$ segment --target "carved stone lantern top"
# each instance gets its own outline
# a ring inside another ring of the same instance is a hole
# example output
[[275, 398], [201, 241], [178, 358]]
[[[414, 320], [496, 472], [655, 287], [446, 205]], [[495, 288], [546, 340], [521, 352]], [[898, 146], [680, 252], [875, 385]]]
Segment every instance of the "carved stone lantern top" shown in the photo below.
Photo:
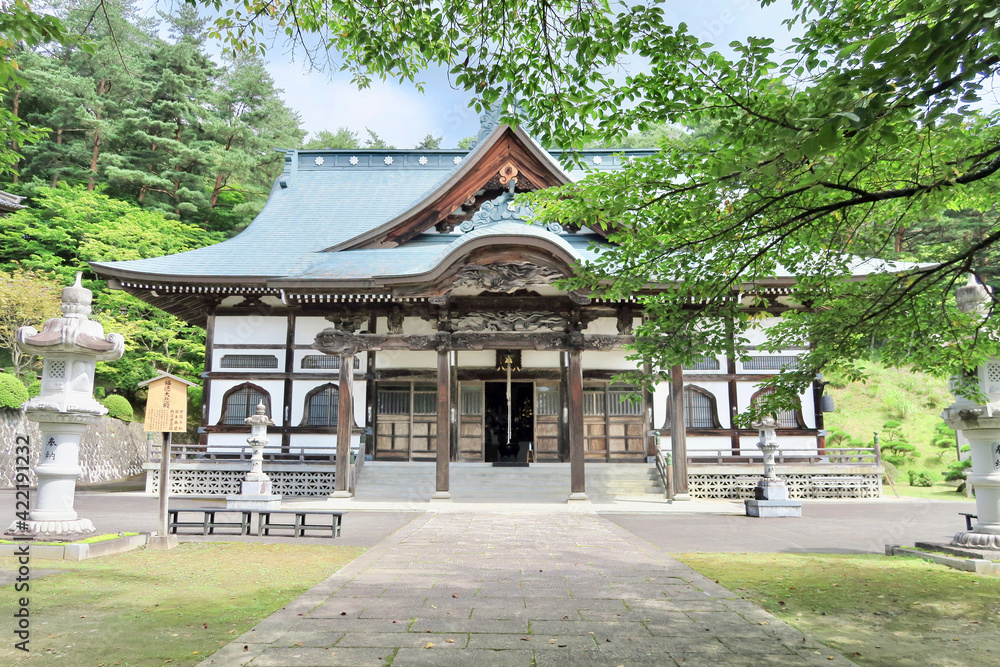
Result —
[[259, 402], [255, 410], [255, 414], [245, 419], [245, 424], [252, 426], [273, 426], [274, 422], [270, 419], [266, 413], [266, 407], [263, 402]]
[[38, 355], [50, 355], [54, 353], [74, 353], [104, 361], [117, 360], [124, 353], [124, 338], [119, 334], [113, 333], [105, 336], [101, 323], [89, 319], [93, 296], [91, 290], [84, 288], [81, 283], [81, 272], [77, 272], [75, 284], [62, 290], [62, 317], [49, 319], [44, 324], [41, 333], [31, 326], [19, 328], [17, 334], [17, 346], [26, 353]]

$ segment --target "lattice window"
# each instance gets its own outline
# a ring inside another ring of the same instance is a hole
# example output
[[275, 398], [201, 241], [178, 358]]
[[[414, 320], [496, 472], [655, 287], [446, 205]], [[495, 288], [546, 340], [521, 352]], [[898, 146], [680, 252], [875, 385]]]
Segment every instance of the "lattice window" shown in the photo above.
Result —
[[714, 357], [706, 357], [690, 365], [684, 365], [683, 370], [720, 370], [720, 364], [718, 358]]
[[[684, 402], [684, 409], [685, 427], [690, 429], [705, 428], [721, 428], [717, 415], [717, 409], [716, 400], [713, 394], [699, 387], [692, 385], [684, 386], [683, 398]], [[668, 429], [671, 425], [671, 405], [672, 397], [668, 395], [666, 418], [663, 428]]]
[[461, 415], [482, 415], [484, 403], [483, 387], [479, 386], [463, 386], [461, 390]]
[[639, 390], [637, 387], [625, 386], [611, 386], [608, 391], [608, 411], [610, 416], [642, 416], [642, 403], [641, 399], [637, 400]]
[[379, 387], [377, 398], [377, 402], [378, 414], [385, 415], [406, 415], [410, 413], [410, 389], [409, 385], [384, 385]]
[[784, 368], [793, 369], [798, 368], [799, 359], [797, 356], [785, 355], [776, 355], [772, 356], [753, 356], [743, 362], [743, 370], [766, 370], [779, 371]]
[[[302, 358], [301, 365], [301, 369], [312, 369], [335, 370], [340, 369], [340, 357], [335, 355], [307, 355]], [[356, 371], [360, 368], [360, 357], [354, 356], [353, 366]]]
[[339, 388], [330, 382], [309, 392], [306, 397], [305, 404], [305, 412], [302, 425], [307, 426], [325, 426], [334, 427], [338, 425], [339, 403]]
[[[784, 410], [775, 415], [779, 428], [805, 428], [800, 409]], [[757, 402], [765, 396], [773, 394], [775, 390], [773, 387], [765, 387], [754, 394], [751, 398], [751, 406], [755, 406]]]
[[223, 414], [219, 423], [227, 425], [244, 425], [246, 418], [255, 413], [256, 407], [261, 401], [266, 405], [266, 414], [271, 415], [270, 398], [268, 392], [256, 385], [249, 383], [244, 383], [229, 390], [223, 397]]
[[437, 389], [435, 385], [421, 385], [419, 384], [414, 386], [413, 401], [413, 413], [417, 415], [425, 415], [436, 414], [437, 410]]
[[65, 377], [66, 363], [64, 360], [56, 360], [50, 362], [49, 369], [49, 377], [52, 379], [61, 379]]
[[536, 415], [541, 417], [550, 416], [558, 416], [560, 407], [559, 389], [555, 386], [536, 386], [537, 396], [537, 402]]
[[225, 368], [269, 369], [278, 369], [278, 357], [274, 355], [238, 354], [226, 354], [221, 358], [220, 367]]
[[986, 378], [988, 383], [1000, 383], [1000, 363], [996, 362], [986, 362]]
[[583, 411], [585, 416], [601, 416], [605, 415], [606, 409], [606, 396], [604, 388], [584, 388], [583, 395]]

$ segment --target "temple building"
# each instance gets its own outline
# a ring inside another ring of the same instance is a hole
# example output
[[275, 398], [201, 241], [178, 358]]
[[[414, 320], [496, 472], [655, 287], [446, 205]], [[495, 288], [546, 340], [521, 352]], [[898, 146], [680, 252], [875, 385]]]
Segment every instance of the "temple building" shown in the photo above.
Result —
[[[585, 168], [565, 171], [556, 152], [545, 151], [522, 130], [487, 117], [471, 150], [290, 150], [264, 209], [243, 233], [217, 245], [160, 258], [91, 264], [110, 285], [207, 329], [201, 448], [175, 467], [174, 492], [232, 494], [242, 473], [225, 462], [246, 449], [246, 419], [262, 401], [272, 419], [268, 465], [276, 492], [291, 495], [346, 494], [354, 490], [353, 461], [388, 462], [436, 462], [435, 496], [448, 497], [450, 468], [465, 463], [568, 463], [567, 494], [580, 499], [585, 492], [587, 464], [652, 466], [659, 451], [671, 451], [670, 382], [647, 391], [614, 383], [613, 376], [634, 368], [625, 351], [644, 312], [635, 298], [612, 302], [553, 285], [609, 243], [600, 226], [571, 229], [527, 223], [531, 212], [513, 201], [516, 193], [562, 185], [594, 171], [613, 170], [651, 150], [585, 150]], [[797, 359], [797, 349], [774, 353], [752, 350], [748, 361], [707, 357], [672, 384], [683, 389], [684, 443], [674, 466], [695, 497], [744, 495], [758, 431], [733, 428], [733, 417], [755, 402], [762, 380]], [[802, 395], [799, 409], [778, 416], [782, 448], [803, 465], [792, 491], [824, 495], [812, 477], [854, 479], [827, 489], [865, 497], [881, 493], [877, 462], [820, 470], [805, 464], [831, 463], [823, 443], [822, 385]], [[790, 275], [766, 287], [780, 312], [780, 297], [794, 289]]]

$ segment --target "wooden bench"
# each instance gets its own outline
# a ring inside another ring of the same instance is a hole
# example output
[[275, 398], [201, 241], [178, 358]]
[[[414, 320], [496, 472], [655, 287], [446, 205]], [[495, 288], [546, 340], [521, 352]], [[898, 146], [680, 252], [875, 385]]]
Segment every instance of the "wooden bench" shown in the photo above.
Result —
[[864, 478], [859, 476], [813, 476], [810, 481], [813, 491], [819, 490], [836, 491], [837, 495], [843, 497], [850, 491], [856, 491], [864, 488]]
[[[294, 537], [304, 537], [307, 530], [315, 530], [330, 531], [330, 537], [339, 537], [341, 533], [342, 516], [346, 512], [329, 510], [265, 510], [258, 513], [257, 536], [268, 536], [271, 529], [292, 529]], [[271, 515], [294, 515], [294, 523], [271, 523]], [[307, 518], [311, 515], [318, 517], [330, 517], [330, 523], [309, 523]]]
[[978, 519], [978, 515], [973, 513], [959, 512], [960, 515], [965, 517], [966, 526], [967, 530], [972, 531], [972, 519]]
[[[232, 510], [212, 507], [214, 508], [168, 508], [168, 532], [177, 534], [178, 528], [185, 527], [201, 527], [203, 536], [213, 534], [216, 528], [238, 528], [241, 535], [250, 535], [251, 511], [247, 510]], [[225, 512], [239, 513], [241, 517], [240, 521], [222, 521], [216, 519], [216, 514]], [[201, 520], [181, 521], [180, 514], [201, 514]]]

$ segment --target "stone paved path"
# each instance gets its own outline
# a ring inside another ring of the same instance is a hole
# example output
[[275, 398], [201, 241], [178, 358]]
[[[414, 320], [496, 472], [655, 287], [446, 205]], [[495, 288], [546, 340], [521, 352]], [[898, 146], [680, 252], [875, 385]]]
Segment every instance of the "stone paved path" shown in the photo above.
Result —
[[474, 513], [429, 513], [422, 516], [204, 662], [214, 666], [351, 665], [433, 666], [684, 665], [849, 665], [853, 663], [611, 523], [593, 514], [502, 515]]

